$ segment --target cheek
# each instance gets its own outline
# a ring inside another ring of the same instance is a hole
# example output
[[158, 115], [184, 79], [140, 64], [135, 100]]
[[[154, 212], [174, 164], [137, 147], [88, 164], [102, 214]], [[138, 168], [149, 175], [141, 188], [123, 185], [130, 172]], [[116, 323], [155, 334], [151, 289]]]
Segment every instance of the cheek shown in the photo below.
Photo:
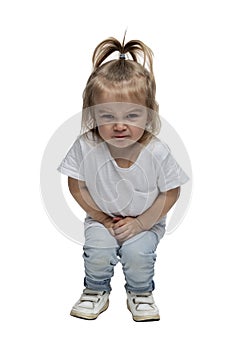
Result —
[[98, 130], [100, 135], [105, 136], [103, 135], [108, 135], [110, 132], [110, 126], [104, 125], [100, 125], [99, 127], [98, 125]]
[[139, 134], [144, 133], [146, 126], [146, 122], [148, 121], [144, 120], [140, 122], [137, 126], [133, 126], [133, 124], [131, 127], [133, 130], [135, 134]]
[[132, 129], [131, 127], [131, 132], [132, 136], [136, 139], [140, 138], [143, 134], [144, 132], [144, 128], [142, 127], [133, 127]]

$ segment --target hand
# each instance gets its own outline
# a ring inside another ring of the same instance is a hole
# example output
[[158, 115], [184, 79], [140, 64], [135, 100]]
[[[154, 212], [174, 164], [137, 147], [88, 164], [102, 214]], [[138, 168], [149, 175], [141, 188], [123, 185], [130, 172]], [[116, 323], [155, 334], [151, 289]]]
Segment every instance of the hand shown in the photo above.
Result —
[[114, 224], [118, 222], [118, 221], [122, 219], [122, 217], [113, 217], [107, 216], [102, 222], [102, 223], [115, 238], [114, 230], [113, 232], [113, 230]]
[[142, 227], [140, 223], [137, 219], [138, 218], [129, 217], [125, 217], [125, 218], [118, 220], [118, 222], [113, 225], [112, 228], [115, 238], [121, 243], [125, 241], [143, 231]]

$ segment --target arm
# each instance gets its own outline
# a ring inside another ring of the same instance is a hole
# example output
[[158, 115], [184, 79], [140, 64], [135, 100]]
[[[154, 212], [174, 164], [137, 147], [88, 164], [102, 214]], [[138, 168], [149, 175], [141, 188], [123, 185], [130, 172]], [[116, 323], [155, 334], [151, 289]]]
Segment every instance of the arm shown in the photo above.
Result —
[[113, 227], [114, 232], [117, 239], [118, 240], [123, 242], [124, 241], [143, 231], [147, 231], [155, 224], [164, 216], [165, 216], [175, 203], [179, 196], [180, 191], [180, 187], [172, 189], [159, 195], [151, 206], [143, 213], [136, 218], [128, 217], [118, 221]]
[[101, 223], [107, 228], [109, 228], [113, 226], [114, 219], [103, 212], [101, 210], [96, 204], [92, 198], [88, 190], [84, 181], [82, 181], [69, 177], [68, 178], [68, 184], [69, 190], [73, 197], [86, 213], [95, 220]]
[[178, 187], [162, 193], [158, 196], [150, 208], [149, 208], [142, 214], [137, 217], [137, 219], [140, 223], [143, 230], [148, 230], [155, 224], [164, 216], [166, 215], [178, 199], [179, 197], [180, 191], [180, 187]]

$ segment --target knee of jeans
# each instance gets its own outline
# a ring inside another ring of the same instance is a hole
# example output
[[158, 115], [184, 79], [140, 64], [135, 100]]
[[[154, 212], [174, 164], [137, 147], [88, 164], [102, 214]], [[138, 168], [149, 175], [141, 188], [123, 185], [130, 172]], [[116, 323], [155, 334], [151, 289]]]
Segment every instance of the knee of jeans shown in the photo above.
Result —
[[155, 252], [149, 251], [147, 252], [127, 250], [121, 256], [121, 260], [123, 265], [129, 265], [135, 268], [143, 269], [144, 267], [148, 266], [152, 266], [155, 262], [157, 257]]
[[90, 263], [97, 268], [100, 266], [105, 266], [110, 265], [114, 266], [117, 264], [118, 260], [117, 255], [115, 249], [98, 249], [90, 247], [84, 247], [84, 251], [83, 255], [84, 261]]
[[146, 242], [147, 244], [140, 239], [139, 240], [132, 242], [134, 243], [127, 244], [122, 246], [120, 252], [121, 260], [123, 265], [126, 264], [143, 268], [143, 266], [148, 265], [154, 264], [155, 261], [157, 256], [155, 250], [157, 245], [155, 244], [148, 244], [148, 242]]

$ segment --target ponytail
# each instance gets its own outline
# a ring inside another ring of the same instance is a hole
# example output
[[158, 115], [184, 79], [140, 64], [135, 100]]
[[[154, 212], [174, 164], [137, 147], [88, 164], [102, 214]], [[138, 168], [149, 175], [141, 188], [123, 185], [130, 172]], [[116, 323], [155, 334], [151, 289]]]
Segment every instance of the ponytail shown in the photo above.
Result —
[[93, 69], [96, 70], [111, 54], [115, 52], [119, 52], [119, 59], [123, 61], [128, 53], [135, 62], [140, 63], [140, 60], [142, 57], [143, 61], [142, 65], [144, 68], [148, 68], [150, 74], [153, 74], [153, 53], [151, 49], [140, 40], [132, 40], [125, 44], [125, 34], [124, 36], [122, 44], [117, 40], [113, 36], [103, 41], [98, 45], [94, 51], [92, 59], [93, 65]]

